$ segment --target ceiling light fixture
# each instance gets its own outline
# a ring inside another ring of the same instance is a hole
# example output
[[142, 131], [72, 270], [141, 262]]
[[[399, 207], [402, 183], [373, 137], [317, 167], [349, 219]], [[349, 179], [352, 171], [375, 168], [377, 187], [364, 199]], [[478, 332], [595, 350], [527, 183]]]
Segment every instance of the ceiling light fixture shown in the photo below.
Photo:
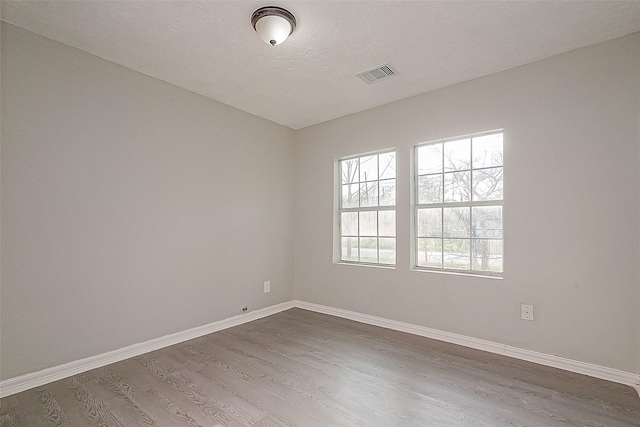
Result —
[[268, 6], [257, 9], [253, 14], [251, 18], [251, 23], [261, 40], [273, 46], [278, 45], [286, 40], [296, 27], [296, 19], [290, 12], [282, 8], [274, 6]]

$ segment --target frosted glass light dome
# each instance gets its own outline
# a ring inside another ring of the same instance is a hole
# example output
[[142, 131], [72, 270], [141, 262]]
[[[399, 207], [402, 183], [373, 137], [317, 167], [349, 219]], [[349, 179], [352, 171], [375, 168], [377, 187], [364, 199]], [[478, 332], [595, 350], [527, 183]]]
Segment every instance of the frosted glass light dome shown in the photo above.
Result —
[[258, 35], [264, 42], [273, 46], [278, 45], [285, 41], [293, 31], [296, 24], [295, 17], [289, 12], [284, 9], [273, 6], [260, 8], [254, 12], [251, 19], [253, 26]]
[[273, 16], [266, 16], [258, 20], [255, 28], [258, 35], [264, 42], [275, 46], [276, 45], [280, 44], [287, 39], [292, 30], [291, 26], [287, 20], [279, 16], [271, 15]]

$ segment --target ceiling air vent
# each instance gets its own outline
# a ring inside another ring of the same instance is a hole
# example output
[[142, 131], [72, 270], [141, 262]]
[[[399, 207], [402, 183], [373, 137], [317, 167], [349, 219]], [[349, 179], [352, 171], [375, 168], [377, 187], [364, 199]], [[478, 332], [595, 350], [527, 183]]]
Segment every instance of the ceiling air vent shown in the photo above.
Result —
[[367, 83], [372, 84], [384, 79], [388, 78], [397, 74], [397, 73], [389, 64], [385, 64], [376, 68], [357, 74], [357, 76]]

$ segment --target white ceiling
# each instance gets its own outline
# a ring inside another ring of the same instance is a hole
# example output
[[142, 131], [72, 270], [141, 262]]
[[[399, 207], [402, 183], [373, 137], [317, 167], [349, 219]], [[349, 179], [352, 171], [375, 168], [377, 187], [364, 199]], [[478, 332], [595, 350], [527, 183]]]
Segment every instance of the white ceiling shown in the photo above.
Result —
[[[297, 129], [439, 88], [517, 66], [570, 50], [640, 31], [640, 1], [468, 1], [274, 1], [122, 1], [102, 0], [80, 1], [2, 1], [2, 19], [8, 22], [130, 68], [292, 128]], [[251, 12], [264, 5], [277, 5], [286, 8], [296, 16], [298, 27], [284, 44], [272, 48], [259, 40], [250, 23]], [[356, 74], [388, 62], [399, 72], [398, 76], [370, 85], [365, 84]]]

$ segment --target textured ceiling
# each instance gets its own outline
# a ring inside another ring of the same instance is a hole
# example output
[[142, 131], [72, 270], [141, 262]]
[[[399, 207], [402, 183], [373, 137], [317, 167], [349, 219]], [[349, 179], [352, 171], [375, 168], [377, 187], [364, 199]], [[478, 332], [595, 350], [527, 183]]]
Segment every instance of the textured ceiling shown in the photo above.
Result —
[[[10, 23], [289, 127], [297, 129], [383, 104], [541, 59], [559, 53], [640, 31], [640, 1], [555, 2], [549, 1], [450, 2], [412, 1], [240, 1], [10, 1], [2, 0], [2, 19]], [[272, 4], [287, 8], [296, 16], [299, 26], [283, 45], [272, 47], [261, 42], [250, 25], [250, 14], [259, 7]], [[355, 74], [388, 62], [399, 72], [398, 76], [370, 85], [365, 84]]]

